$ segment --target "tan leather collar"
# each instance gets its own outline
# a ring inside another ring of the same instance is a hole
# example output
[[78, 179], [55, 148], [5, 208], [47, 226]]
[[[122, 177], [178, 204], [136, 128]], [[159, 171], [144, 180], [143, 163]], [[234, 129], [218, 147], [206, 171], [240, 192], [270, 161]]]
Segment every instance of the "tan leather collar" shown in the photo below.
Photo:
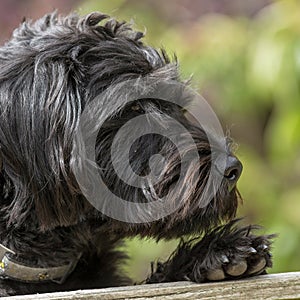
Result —
[[0, 245], [0, 279], [8, 279], [25, 282], [31, 283], [35, 282], [44, 282], [51, 281], [60, 284], [62, 284], [74, 269], [76, 266], [81, 255], [78, 256], [78, 258], [68, 264], [60, 266], [43, 268], [31, 267], [21, 264], [15, 261], [10, 257], [13, 253], [14, 256], [16, 253], [8, 248], [1, 244]]

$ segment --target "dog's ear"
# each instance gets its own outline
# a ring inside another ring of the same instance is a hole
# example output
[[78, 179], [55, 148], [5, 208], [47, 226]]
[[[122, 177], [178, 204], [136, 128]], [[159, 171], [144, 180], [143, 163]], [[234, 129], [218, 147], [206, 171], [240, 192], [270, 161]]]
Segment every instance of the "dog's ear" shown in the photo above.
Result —
[[[35, 163], [32, 170], [34, 174], [34, 184], [37, 186], [32, 189], [35, 193], [34, 201], [35, 209], [40, 225], [44, 228], [50, 228], [54, 226], [68, 226], [77, 222], [85, 212], [85, 205], [88, 203], [82, 197], [76, 181], [70, 169], [70, 162], [74, 133], [77, 127], [81, 113], [82, 97], [82, 91], [80, 91], [78, 82], [83, 80], [75, 69], [74, 65], [64, 59], [55, 58], [50, 61], [41, 62], [37, 69], [33, 86], [34, 93], [30, 97], [36, 105], [32, 112], [32, 119], [34, 126], [31, 125], [31, 140], [27, 142], [33, 142], [32, 157]], [[32, 137], [35, 137], [36, 141], [32, 141]]]

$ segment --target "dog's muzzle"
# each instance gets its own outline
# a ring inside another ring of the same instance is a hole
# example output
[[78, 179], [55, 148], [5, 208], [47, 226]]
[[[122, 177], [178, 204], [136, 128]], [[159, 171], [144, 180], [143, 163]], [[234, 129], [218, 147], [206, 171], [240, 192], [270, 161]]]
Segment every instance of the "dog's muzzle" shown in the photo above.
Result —
[[60, 266], [54, 267], [48, 267], [42, 268], [26, 266], [26, 265], [16, 262], [12, 257], [12, 255], [16, 255], [16, 253], [10, 249], [1, 244], [0, 245], [0, 279], [7, 279], [30, 283], [47, 282], [51, 281], [60, 284], [62, 284], [74, 269], [76, 266], [81, 255], [76, 259], [68, 264]]

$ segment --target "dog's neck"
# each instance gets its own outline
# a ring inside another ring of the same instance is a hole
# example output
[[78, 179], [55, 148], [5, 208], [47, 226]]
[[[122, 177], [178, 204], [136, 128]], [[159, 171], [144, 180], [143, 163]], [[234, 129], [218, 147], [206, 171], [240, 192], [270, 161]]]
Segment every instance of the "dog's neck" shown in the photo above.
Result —
[[14, 229], [12, 231], [3, 229], [0, 239], [0, 279], [4, 280], [7, 279], [30, 283], [51, 281], [57, 283], [63, 283], [76, 266], [82, 254], [92, 241], [95, 234], [91, 225], [85, 223], [81, 223], [74, 226], [68, 227], [62, 227], [46, 232], [42, 232], [38, 230]]

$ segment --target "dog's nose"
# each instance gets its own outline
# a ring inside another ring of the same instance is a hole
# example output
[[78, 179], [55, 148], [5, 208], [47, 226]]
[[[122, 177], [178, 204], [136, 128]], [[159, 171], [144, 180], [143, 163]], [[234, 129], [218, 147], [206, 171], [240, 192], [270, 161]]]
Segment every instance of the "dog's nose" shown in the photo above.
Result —
[[224, 172], [224, 177], [230, 181], [232, 183], [236, 183], [240, 176], [242, 172], [243, 167], [241, 162], [234, 156], [228, 156], [227, 158], [225, 171]]

